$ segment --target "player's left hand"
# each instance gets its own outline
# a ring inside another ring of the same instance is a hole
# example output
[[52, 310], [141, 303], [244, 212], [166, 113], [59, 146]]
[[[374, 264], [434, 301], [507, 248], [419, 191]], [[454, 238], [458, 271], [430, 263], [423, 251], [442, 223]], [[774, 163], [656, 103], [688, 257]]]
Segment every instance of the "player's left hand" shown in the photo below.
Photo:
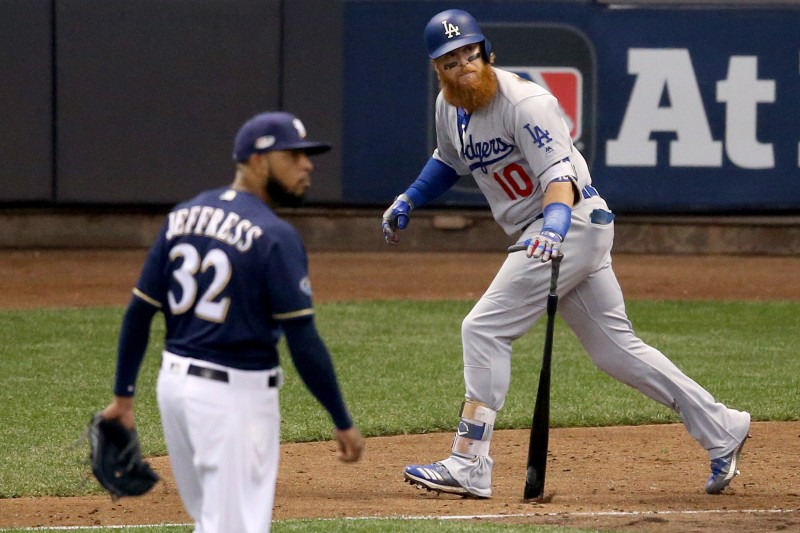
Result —
[[531, 239], [527, 239], [523, 244], [527, 244], [527, 256], [530, 258], [540, 258], [543, 263], [551, 259], [551, 257], [560, 255], [559, 247], [563, 239], [560, 234], [550, 231], [543, 231], [538, 235]]
[[405, 229], [409, 220], [409, 213], [413, 208], [411, 201], [405, 194], [400, 194], [383, 214], [382, 223], [382, 229], [385, 239], [388, 244], [395, 244], [399, 241], [399, 237], [396, 232], [400, 229]]

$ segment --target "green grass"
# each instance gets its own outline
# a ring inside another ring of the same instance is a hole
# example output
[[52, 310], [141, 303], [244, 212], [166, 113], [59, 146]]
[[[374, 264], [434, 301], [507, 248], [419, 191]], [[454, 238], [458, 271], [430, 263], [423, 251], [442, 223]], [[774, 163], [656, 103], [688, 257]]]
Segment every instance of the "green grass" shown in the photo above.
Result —
[[[115, 366], [117, 337], [123, 310], [118, 308], [0, 312], [0, 464], [0, 497], [100, 494], [99, 485], [87, 479], [86, 444], [75, 446], [91, 415], [109, 402]], [[394, 301], [317, 305], [317, 324], [333, 355], [344, 395], [364, 436], [453, 431], [463, 394], [460, 325], [473, 303], [461, 301], [422, 302]], [[675, 364], [724, 403], [750, 412], [755, 420], [797, 420], [800, 401], [800, 359], [796, 355], [800, 302], [628, 302], [628, 311], [639, 337], [664, 352]], [[550, 423], [555, 427], [648, 424], [680, 421], [676, 414], [598, 371], [560, 318], [556, 323]], [[538, 378], [544, 324], [541, 320], [530, 333], [515, 343], [511, 389], [495, 426], [500, 429], [528, 426]], [[286, 383], [281, 393], [284, 442], [331, 439], [332, 429], [328, 416], [305, 389], [282, 346]], [[146, 456], [166, 454], [155, 399], [155, 383], [164, 331], [162, 318], [156, 318], [150, 344], [140, 375], [137, 402], [137, 424]], [[306, 524], [284, 522], [275, 531], [317, 531]], [[346, 521], [348, 531], [363, 524]], [[382, 520], [380, 530], [387, 531], [390, 523]], [[337, 522], [325, 522], [327, 532]], [[437, 523], [436, 529], [453, 526]]]
[[[367, 435], [453, 430], [464, 392], [459, 324], [472, 306], [472, 301], [404, 302], [343, 303], [319, 306], [318, 325], [336, 359], [346, 397], [362, 430]], [[637, 334], [664, 353], [687, 374], [708, 389], [721, 402], [750, 411], [755, 420], [796, 420], [800, 391], [800, 361], [796, 356], [798, 303], [730, 303], [630, 302], [627, 307]], [[551, 422], [555, 427], [658, 423], [680, 421], [676, 414], [599, 371], [560, 317], [556, 323], [552, 377]], [[528, 425], [536, 391], [544, 330], [543, 320], [514, 345], [511, 388], [505, 406], [497, 420], [496, 428], [519, 428]], [[293, 399], [284, 403], [285, 419], [294, 421], [309, 413], [319, 412], [319, 419], [309, 424], [327, 433], [326, 415], [308, 398], [302, 399], [302, 385], [291, 371], [286, 386]], [[292, 423], [284, 429], [285, 438], [299, 441], [310, 436]]]

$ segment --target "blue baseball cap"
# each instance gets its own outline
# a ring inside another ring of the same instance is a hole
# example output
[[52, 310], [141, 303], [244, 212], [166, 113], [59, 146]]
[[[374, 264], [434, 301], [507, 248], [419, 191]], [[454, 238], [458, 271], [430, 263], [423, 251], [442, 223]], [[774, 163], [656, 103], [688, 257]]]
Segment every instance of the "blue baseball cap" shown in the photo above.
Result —
[[240, 129], [235, 138], [233, 156], [235, 162], [246, 162], [252, 154], [283, 150], [303, 149], [308, 155], [322, 154], [332, 148], [327, 144], [305, 140], [306, 131], [302, 122], [289, 112], [266, 112], [257, 115], [248, 120]]

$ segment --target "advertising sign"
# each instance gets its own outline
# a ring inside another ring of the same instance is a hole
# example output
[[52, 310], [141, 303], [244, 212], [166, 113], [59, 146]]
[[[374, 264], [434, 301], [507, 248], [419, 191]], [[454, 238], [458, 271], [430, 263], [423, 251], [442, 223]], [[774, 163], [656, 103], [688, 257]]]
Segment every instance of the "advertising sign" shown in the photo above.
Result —
[[[800, 8], [682, 6], [617, 9], [597, 3], [571, 2], [470, 2], [468, 9], [476, 18], [497, 56], [495, 65], [544, 86], [558, 98], [574, 144], [588, 162], [595, 186], [615, 211], [635, 213], [677, 214], [745, 213], [762, 214], [796, 212], [800, 209]], [[383, 37], [368, 51], [354, 43], [347, 67], [347, 83], [345, 116], [360, 129], [351, 135], [347, 131], [343, 196], [352, 203], [386, 203], [411, 183], [435, 147], [434, 104], [439, 82], [425, 59], [421, 29], [438, 8], [430, 2], [391, 2], [397, 20], [403, 20], [384, 44]], [[355, 43], [386, 19], [386, 1], [379, 6], [357, 3], [352, 12], [362, 18], [346, 28]], [[458, 206], [486, 205], [470, 176], [464, 177], [434, 204]]]

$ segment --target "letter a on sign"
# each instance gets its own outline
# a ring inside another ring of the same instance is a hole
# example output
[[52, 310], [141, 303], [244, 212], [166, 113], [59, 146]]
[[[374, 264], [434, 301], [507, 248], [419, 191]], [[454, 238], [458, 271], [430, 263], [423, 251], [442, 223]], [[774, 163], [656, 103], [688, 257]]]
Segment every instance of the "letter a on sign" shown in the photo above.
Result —
[[451, 38], [455, 36], [460, 36], [459, 27], [452, 24], [445, 20], [442, 23], [444, 27], [445, 34], [447, 38]]

